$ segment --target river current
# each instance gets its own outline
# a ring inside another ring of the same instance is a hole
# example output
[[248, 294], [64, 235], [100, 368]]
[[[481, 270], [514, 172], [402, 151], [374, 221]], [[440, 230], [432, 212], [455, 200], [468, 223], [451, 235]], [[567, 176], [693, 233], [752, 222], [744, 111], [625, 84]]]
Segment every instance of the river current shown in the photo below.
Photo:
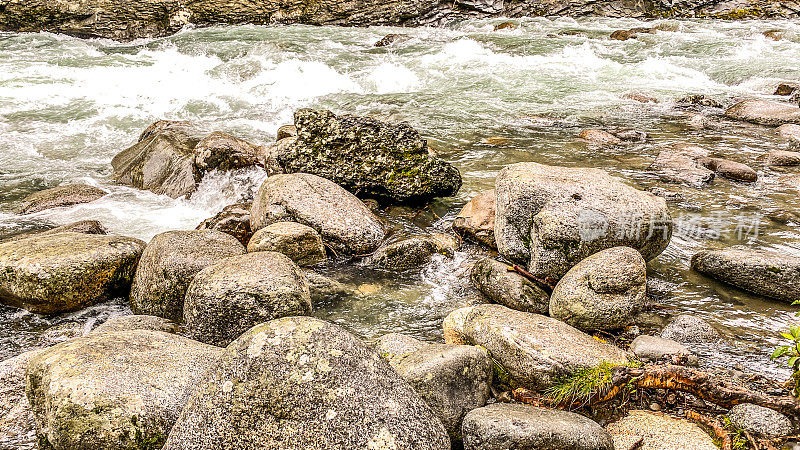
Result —
[[[224, 27], [186, 30], [167, 38], [120, 43], [107, 40], [83, 40], [49, 33], [0, 35], [0, 237], [82, 219], [98, 219], [113, 233], [146, 239], [166, 230], [191, 229], [227, 205], [250, 195], [266, 175], [260, 170], [208, 175], [192, 199], [175, 199], [110, 184], [110, 158], [133, 143], [144, 128], [157, 119], [191, 120], [263, 145], [274, 141], [277, 127], [290, 122], [294, 109], [318, 107], [393, 121], [408, 121], [424, 135], [438, 154], [458, 167], [465, 181], [457, 197], [440, 200], [421, 213], [396, 207], [382, 213], [399, 227], [432, 227], [445, 231], [467, 199], [493, 186], [495, 174], [505, 165], [526, 160], [557, 165], [603, 168], [643, 189], [660, 187], [682, 194], [683, 200], [669, 205], [678, 226], [669, 248], [648, 266], [652, 299], [664, 315], [688, 312], [710, 321], [725, 337], [721, 344], [689, 347], [701, 354], [704, 365], [742, 368], [780, 378], [787, 374], [767, 356], [780, 341], [777, 333], [796, 320], [791, 306], [744, 293], [691, 272], [688, 259], [699, 249], [743, 243], [800, 255], [800, 215], [785, 219], [798, 211], [797, 186], [790, 174], [765, 168], [765, 152], [787, 146], [769, 129], [718, 120], [718, 126], [698, 131], [686, 126], [685, 113], [674, 101], [688, 94], [706, 94], [726, 105], [745, 97], [769, 98], [780, 81], [800, 81], [800, 22], [658, 21], [660, 31], [623, 42], [607, 38], [613, 30], [654, 24], [625, 19], [518, 19], [519, 28], [494, 32], [498, 20], [469, 21], [442, 28]], [[379, 274], [358, 267], [347, 269], [342, 277], [362, 294], [340, 303], [320, 306], [315, 315], [336, 322], [369, 340], [387, 332], [403, 332], [428, 340], [441, 339], [441, 319], [470, 295], [466, 273], [475, 253], [468, 248], [451, 259], [437, 259], [419, 271]], [[646, 170], [660, 148], [677, 143], [698, 144], [723, 157], [748, 164], [759, 172], [760, 182], [746, 184], [719, 179], [703, 190], [664, 184]], [[44, 329], [65, 322], [92, 323], [130, 312], [120, 299], [75, 313], [50, 318], [0, 306], [0, 360], [36, 346]], [[94, 203], [25, 216], [10, 213], [17, 200], [35, 191], [77, 181], [97, 185], [112, 193]], [[576, 138], [582, 128], [631, 127], [649, 134], [647, 142], [615, 147], [594, 147]], [[372, 45], [388, 33], [402, 33], [409, 37], [382, 49]], [[656, 98], [659, 103], [641, 103], [624, 96], [637, 91]], [[770, 29], [783, 30], [783, 39], [775, 41], [761, 34]]]

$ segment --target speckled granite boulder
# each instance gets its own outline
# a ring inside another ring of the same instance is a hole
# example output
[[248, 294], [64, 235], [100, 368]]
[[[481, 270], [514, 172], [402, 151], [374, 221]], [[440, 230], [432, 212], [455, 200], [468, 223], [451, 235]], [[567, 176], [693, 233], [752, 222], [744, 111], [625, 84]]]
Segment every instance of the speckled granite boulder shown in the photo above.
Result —
[[287, 256], [299, 265], [311, 265], [326, 260], [326, 254], [322, 239], [317, 231], [306, 225], [294, 222], [276, 222], [257, 231], [250, 240], [247, 247], [248, 252], [267, 251], [279, 252]]
[[770, 438], [777, 438], [787, 436], [793, 433], [794, 428], [789, 418], [777, 411], [754, 404], [740, 404], [735, 406], [729, 411], [728, 416], [732, 424], [737, 427], [748, 431], [759, 436]]
[[30, 214], [58, 207], [72, 206], [78, 204], [87, 203], [99, 199], [108, 193], [96, 187], [84, 184], [69, 184], [48, 189], [34, 193], [23, 199], [21, 204], [16, 210], [16, 214]]
[[551, 297], [537, 284], [518, 273], [509, 270], [509, 266], [492, 258], [486, 257], [475, 262], [470, 272], [470, 279], [473, 285], [492, 302], [517, 310], [541, 314], [547, 314]]
[[458, 241], [451, 236], [442, 234], [414, 236], [394, 242], [380, 248], [365, 261], [366, 265], [389, 270], [404, 270], [418, 268], [428, 263], [434, 255], [440, 254], [451, 258], [458, 246]]

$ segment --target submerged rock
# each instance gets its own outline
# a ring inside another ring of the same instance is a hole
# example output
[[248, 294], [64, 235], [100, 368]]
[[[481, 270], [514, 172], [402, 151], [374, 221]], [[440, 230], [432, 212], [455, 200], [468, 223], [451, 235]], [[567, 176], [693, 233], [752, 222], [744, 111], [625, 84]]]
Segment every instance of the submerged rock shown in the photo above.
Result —
[[495, 236], [500, 254], [513, 261], [529, 261], [527, 269], [535, 275], [558, 280], [579, 261], [599, 251], [616, 246], [627, 246], [638, 250], [647, 261], [654, 258], [668, 245], [672, 232], [672, 221], [664, 199], [634, 188], [598, 169], [557, 167], [531, 163], [520, 163], [508, 166], [501, 171], [496, 180], [497, 202], [497, 214], [495, 226]]
[[246, 246], [253, 235], [250, 222], [250, 210], [253, 203], [239, 203], [227, 206], [219, 213], [212, 217], [202, 222], [197, 228], [199, 230], [214, 230], [223, 232], [232, 235], [244, 245]]
[[326, 254], [322, 239], [317, 231], [306, 225], [294, 222], [276, 222], [257, 231], [250, 240], [247, 248], [248, 252], [269, 251], [281, 253], [287, 256], [299, 265], [311, 265], [326, 260]]
[[203, 269], [226, 258], [244, 254], [246, 249], [232, 236], [218, 231], [208, 230], [199, 231], [169, 231], [156, 235], [147, 246], [142, 254], [137, 267], [130, 295], [130, 307], [135, 314], [154, 315], [178, 322], [182, 321], [184, 300], [187, 289], [194, 276]]
[[573, 374], [582, 369], [594, 367], [603, 362], [614, 364], [624, 364], [628, 362], [626, 352], [612, 345], [600, 341], [556, 319], [540, 315], [512, 310], [503, 306], [486, 304], [457, 309], [444, 320], [445, 338], [448, 343], [479, 345], [488, 350], [493, 359], [504, 368], [504, 374], [499, 381], [514, 387], [520, 386], [535, 390], [548, 388], [559, 379]]
[[469, 411], [484, 406], [489, 397], [492, 378], [493, 365], [486, 350], [477, 347], [464, 345], [428, 344], [407, 336], [391, 334], [378, 339], [377, 350], [405, 380], [412, 386], [442, 422], [453, 440], [460, 440], [462, 419]]
[[251, 210], [251, 227], [255, 231], [277, 222], [298, 222], [309, 226], [319, 232], [325, 242], [333, 248], [335, 252], [346, 254], [368, 254], [377, 249], [385, 235], [381, 223], [365, 204], [349, 192], [331, 181], [312, 174], [301, 173], [276, 175], [267, 178], [259, 190]]
[[550, 297], [540, 286], [516, 272], [510, 271], [508, 265], [487, 257], [476, 262], [471, 269], [470, 278], [474, 286], [494, 303], [500, 304], [515, 310], [543, 314], [548, 312]]
[[390, 45], [396, 42], [402, 41], [408, 39], [408, 36], [403, 34], [388, 34], [373, 44], [374, 47], [385, 47]]
[[756, 171], [750, 167], [744, 164], [720, 158], [701, 158], [700, 163], [705, 167], [725, 178], [740, 181], [750, 182], [757, 181], [758, 176]]
[[214, 132], [200, 140], [194, 148], [195, 164], [201, 175], [214, 169], [228, 171], [256, 165], [258, 161], [259, 147], [248, 142], [223, 132]]
[[672, 450], [719, 450], [711, 437], [698, 425], [686, 420], [674, 418], [662, 413], [639, 410], [633, 410], [625, 417], [607, 426], [607, 430], [614, 440], [615, 448], [620, 449], [637, 448], [632, 445], [641, 441], [638, 448], [647, 449]]
[[169, 333], [176, 333], [178, 330], [178, 325], [170, 320], [161, 317], [149, 315], [127, 315], [110, 319], [93, 329], [91, 333], [100, 333], [139, 330], [145, 330]]
[[698, 106], [703, 107], [722, 108], [722, 104], [710, 97], [706, 95], [702, 94], [690, 94], [678, 100], [677, 103], [678, 106]]
[[752, 293], [791, 303], [800, 297], [800, 258], [763, 249], [753, 249], [743, 246], [735, 246], [717, 250], [707, 250], [696, 253], [692, 258], [691, 265], [693, 269], [704, 274]]
[[497, 403], [485, 407], [473, 410], [465, 417], [463, 425], [464, 450], [540, 449], [601, 450], [614, 450], [614, 444], [611, 436], [597, 423], [576, 413], [520, 404]]
[[758, 436], [773, 439], [788, 436], [793, 433], [794, 428], [789, 418], [777, 411], [754, 404], [745, 403], [734, 406], [729, 412], [728, 416], [732, 424], [737, 428], [746, 430]]
[[321, 303], [335, 301], [354, 295], [354, 291], [345, 285], [329, 277], [320, 274], [310, 269], [301, 269], [308, 282], [312, 304], [315, 306]]
[[731, 107], [725, 112], [726, 116], [732, 119], [740, 120], [767, 126], [777, 126], [790, 123], [800, 124], [800, 108], [795, 104], [784, 103], [772, 101], [760, 100], [745, 100]]
[[34, 413], [42, 447], [67, 450], [79, 448], [157, 448], [162, 444], [189, 397], [221, 352], [220, 349], [172, 334], [150, 331], [137, 330], [120, 332], [96, 333], [49, 348], [32, 359], [26, 371], [27, 395]]
[[295, 263], [285, 255], [273, 252], [257, 252], [229, 258], [200, 271], [191, 282], [186, 293], [183, 317], [186, 335], [203, 342], [221, 346], [225, 346], [251, 327], [259, 323], [286, 316], [311, 314], [312, 304], [307, 280]]
[[214, 370], [190, 400], [168, 438], [164, 450], [246, 449], [253, 448], [278, 449], [350, 449], [447, 450], [450, 444], [445, 428], [411, 386], [396, 373], [384, 359], [354, 336], [338, 326], [311, 317], [287, 317], [258, 325], [230, 344]]
[[586, 331], [621, 329], [631, 324], [634, 318], [644, 307], [646, 299], [646, 264], [640, 253], [630, 247], [614, 247], [589, 256], [571, 269], [558, 283], [552, 293], [549, 304], [550, 316], [563, 321], [579, 329]]
[[71, 206], [91, 202], [105, 196], [107, 192], [96, 187], [84, 184], [69, 184], [36, 192], [24, 198], [21, 205], [14, 211], [18, 214], [32, 214], [53, 208]]
[[379, 249], [366, 260], [366, 264], [375, 267], [391, 270], [406, 270], [420, 267], [430, 262], [432, 256], [439, 254], [452, 257], [459, 244], [452, 236], [441, 234], [409, 237], [387, 245]]
[[452, 226], [454, 231], [466, 238], [469, 238], [492, 248], [496, 248], [496, 244], [494, 235], [495, 217], [495, 211], [496, 191], [493, 189], [484, 192], [472, 198], [462, 209], [454, 220]]
[[690, 365], [697, 365], [698, 359], [693, 353], [680, 343], [669, 339], [646, 335], [641, 335], [634, 339], [630, 345], [630, 350], [636, 357], [645, 362], [656, 362], [664, 360], [670, 356], [678, 356], [687, 357]]
[[604, 145], [617, 145], [622, 143], [622, 140], [610, 132], [598, 129], [587, 129], [580, 132], [579, 138], [593, 144]]
[[660, 333], [660, 337], [684, 343], [695, 343], [714, 342], [720, 339], [719, 333], [708, 323], [700, 318], [690, 314], [683, 314], [674, 317]]
[[63, 232], [54, 234], [36, 235], [25, 238], [0, 243], [0, 303], [21, 307], [40, 314], [52, 314], [78, 309], [118, 295], [127, 295], [136, 266], [145, 244], [140, 240], [126, 237], [86, 234], [71, 232]]
[[800, 91], [800, 83], [780, 83], [776, 88], [776, 90], [773, 95], [784, 96], [789, 96], [796, 92], [796, 91]]
[[324, 177], [361, 196], [377, 198], [397, 202], [424, 202], [436, 197], [454, 196], [462, 184], [459, 171], [450, 164], [431, 155], [426, 141], [408, 123], [390, 124], [367, 117], [345, 115], [337, 116], [329, 111], [302, 109], [295, 112], [296, 140], [276, 155], [276, 159], [285, 173], [305, 172]]
[[495, 25], [494, 27], [494, 31], [498, 31], [507, 29], [508, 30], [512, 30], [518, 28], [518, 26], [515, 22], [506, 21]]
[[710, 183], [715, 178], [715, 173], [703, 165], [699, 160], [708, 156], [709, 152], [699, 147], [690, 145], [682, 145], [671, 149], [662, 150], [648, 169], [656, 173], [662, 181], [673, 183], [679, 183], [698, 188]]

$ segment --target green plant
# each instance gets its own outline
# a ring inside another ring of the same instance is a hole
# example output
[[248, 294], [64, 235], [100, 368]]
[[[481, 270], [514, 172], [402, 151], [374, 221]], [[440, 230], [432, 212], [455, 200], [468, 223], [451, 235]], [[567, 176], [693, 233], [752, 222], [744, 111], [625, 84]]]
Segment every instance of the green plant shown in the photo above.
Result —
[[[545, 391], [545, 396], [554, 404], [588, 404], [594, 399], [601, 398], [608, 394], [611, 388], [613, 379], [613, 369], [619, 365], [607, 362], [603, 362], [596, 366], [583, 369], [568, 377], [561, 379], [554, 385]], [[638, 367], [642, 364], [636, 361], [625, 364], [631, 367]]]
[[[773, 352], [771, 356], [772, 360], [787, 358], [786, 364], [793, 372], [790, 380], [792, 383], [792, 394], [796, 397], [800, 397], [800, 325], [792, 325], [787, 332], [781, 332], [780, 335], [791, 342], [791, 344], [777, 347]], [[800, 305], [800, 300], [791, 303], [793, 305]], [[800, 312], [796, 313], [800, 317]]]

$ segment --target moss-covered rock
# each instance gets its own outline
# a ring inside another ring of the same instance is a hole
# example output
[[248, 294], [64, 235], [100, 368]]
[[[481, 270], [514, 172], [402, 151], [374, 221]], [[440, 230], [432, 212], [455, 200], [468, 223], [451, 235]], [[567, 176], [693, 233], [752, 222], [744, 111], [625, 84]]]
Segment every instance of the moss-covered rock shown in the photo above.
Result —
[[68, 185], [60, 186], [33, 193], [22, 200], [21, 204], [16, 210], [16, 214], [31, 214], [53, 208], [71, 206], [78, 204], [87, 203], [99, 199], [108, 193], [96, 187], [84, 184], [70, 184]]
[[24, 308], [36, 313], [51, 314], [78, 309], [117, 295], [127, 295], [136, 266], [145, 244], [140, 240], [126, 237], [86, 234], [71, 232], [63, 232], [51, 234], [33, 235], [29, 237], [0, 243], [0, 301], [5, 304]]

